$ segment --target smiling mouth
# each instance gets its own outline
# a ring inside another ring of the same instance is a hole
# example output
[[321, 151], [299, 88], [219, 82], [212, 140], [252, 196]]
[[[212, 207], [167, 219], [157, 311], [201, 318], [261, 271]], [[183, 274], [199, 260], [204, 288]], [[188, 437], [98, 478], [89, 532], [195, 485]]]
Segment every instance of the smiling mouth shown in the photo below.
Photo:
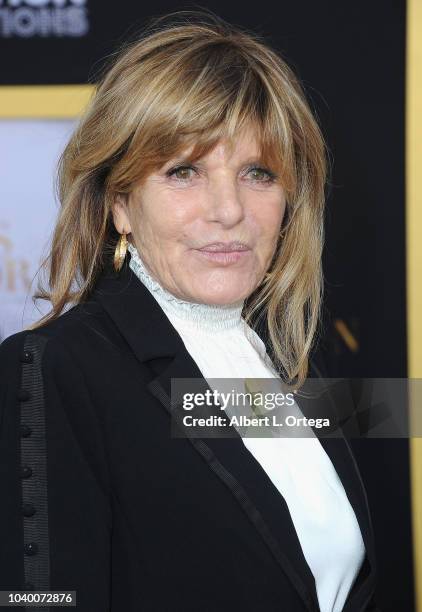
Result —
[[238, 241], [233, 241], [229, 242], [218, 242], [210, 243], [197, 250], [204, 252], [217, 252], [224, 253], [237, 252], [241, 252], [250, 250], [250, 247], [246, 244], [242, 242]]
[[243, 260], [247, 258], [250, 254], [251, 250], [249, 249], [224, 251], [220, 250], [216, 251], [211, 251], [207, 249], [197, 249], [196, 251], [202, 259], [222, 265], [229, 265]]

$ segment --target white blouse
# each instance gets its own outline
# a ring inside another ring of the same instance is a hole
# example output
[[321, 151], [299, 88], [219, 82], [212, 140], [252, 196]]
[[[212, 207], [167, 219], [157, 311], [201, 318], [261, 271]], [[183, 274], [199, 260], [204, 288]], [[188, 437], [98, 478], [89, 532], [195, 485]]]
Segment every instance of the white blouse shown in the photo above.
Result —
[[[317, 593], [321, 612], [341, 612], [350, 589], [359, 571], [365, 556], [365, 549], [358, 523], [343, 486], [331, 461], [318, 439], [313, 433], [308, 438], [268, 437], [242, 437], [243, 443], [265, 471], [286, 502], [305, 558], [315, 579]], [[267, 354], [265, 344], [242, 317], [243, 302], [227, 305], [211, 305], [181, 300], [167, 291], [153, 278], [133, 245], [129, 243], [130, 267], [155, 298], [174, 327], [211, 388], [215, 382], [211, 379], [279, 378]], [[293, 407], [299, 416], [303, 416], [296, 401]]]

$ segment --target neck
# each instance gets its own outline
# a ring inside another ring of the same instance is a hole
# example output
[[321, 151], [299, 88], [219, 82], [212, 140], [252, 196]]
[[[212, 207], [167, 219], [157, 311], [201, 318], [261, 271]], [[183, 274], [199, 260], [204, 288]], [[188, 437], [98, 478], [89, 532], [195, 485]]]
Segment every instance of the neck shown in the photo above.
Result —
[[136, 248], [133, 244], [129, 244], [128, 249], [131, 255], [129, 266], [135, 274], [151, 293], [168, 316], [184, 320], [186, 324], [199, 329], [205, 329], [217, 331], [225, 329], [231, 329], [241, 325], [244, 301], [240, 300], [232, 304], [222, 305], [217, 305], [188, 301], [175, 296], [164, 288], [156, 278], [151, 273], [146, 266]]

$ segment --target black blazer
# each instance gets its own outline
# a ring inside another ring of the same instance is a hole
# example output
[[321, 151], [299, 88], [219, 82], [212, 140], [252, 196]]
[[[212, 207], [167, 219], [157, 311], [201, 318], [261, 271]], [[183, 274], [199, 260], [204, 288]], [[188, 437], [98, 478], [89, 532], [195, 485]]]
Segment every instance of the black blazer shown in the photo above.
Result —
[[[0, 347], [1, 388], [0, 447], [1, 484], [0, 533], [0, 590], [76, 590], [77, 612], [234, 612], [319, 612], [314, 578], [305, 560], [286, 502], [239, 438], [176, 438], [170, 435], [170, 385], [172, 377], [203, 378], [205, 390], [209, 387], [178, 334], [154, 298], [126, 264], [118, 275], [109, 271], [101, 276], [88, 302], [77, 305], [41, 329], [19, 332], [6, 339]], [[358, 469], [346, 439], [319, 438], [340, 477], [357, 516], [366, 548], [366, 559], [348, 597], [344, 612], [377, 611], [374, 596], [376, 569], [373, 533], [366, 494]]]

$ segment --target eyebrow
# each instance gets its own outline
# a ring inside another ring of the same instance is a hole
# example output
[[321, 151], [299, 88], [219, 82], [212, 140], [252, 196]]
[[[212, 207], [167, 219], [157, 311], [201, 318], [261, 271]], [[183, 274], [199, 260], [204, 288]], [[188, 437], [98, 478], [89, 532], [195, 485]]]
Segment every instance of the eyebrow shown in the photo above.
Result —
[[[174, 165], [188, 164], [195, 163], [199, 165], [205, 163], [200, 159], [195, 162], [190, 161], [187, 157], [179, 157], [181, 158], [176, 157], [168, 161], [164, 164], [163, 168], [169, 168]], [[242, 165], [263, 164], [263, 160], [256, 156], [247, 158], [243, 163], [242, 161]]]

